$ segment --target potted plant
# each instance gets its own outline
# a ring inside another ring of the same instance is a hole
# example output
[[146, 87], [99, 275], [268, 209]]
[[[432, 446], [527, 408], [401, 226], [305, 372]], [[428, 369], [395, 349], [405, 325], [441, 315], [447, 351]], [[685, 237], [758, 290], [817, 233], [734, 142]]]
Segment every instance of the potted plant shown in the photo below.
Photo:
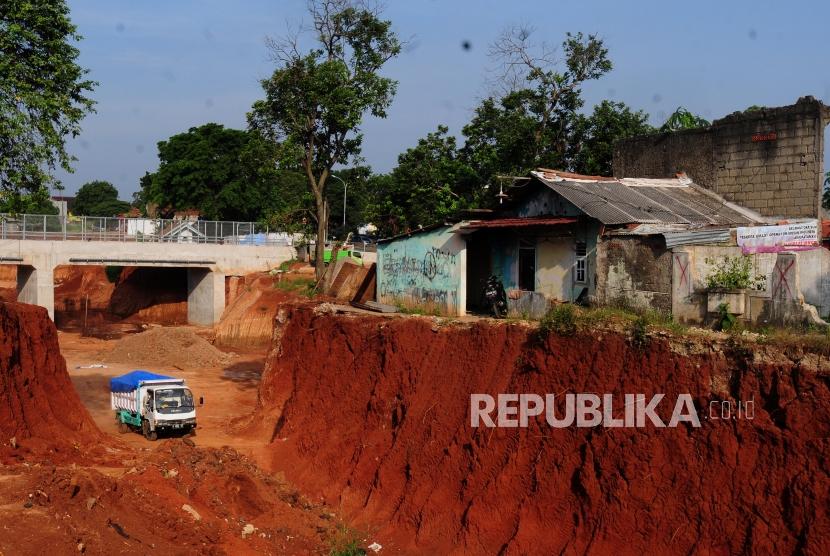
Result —
[[766, 280], [764, 276], [754, 274], [751, 257], [746, 256], [738, 256], [734, 257], [726, 257], [722, 260], [717, 262], [707, 258], [706, 263], [714, 265], [706, 277], [707, 293], [707, 310], [711, 313], [718, 313], [724, 305], [728, 308], [728, 312], [735, 315], [743, 315], [746, 311], [746, 293], [748, 289], [760, 290], [765, 288]]

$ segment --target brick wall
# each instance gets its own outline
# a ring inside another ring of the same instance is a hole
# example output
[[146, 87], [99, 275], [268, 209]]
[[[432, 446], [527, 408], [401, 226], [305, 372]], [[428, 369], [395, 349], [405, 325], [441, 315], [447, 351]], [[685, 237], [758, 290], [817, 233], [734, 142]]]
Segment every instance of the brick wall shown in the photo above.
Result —
[[709, 128], [636, 137], [620, 141], [615, 145], [613, 166], [615, 177], [669, 177], [682, 170], [697, 183], [714, 191], [729, 200], [757, 211], [766, 216], [819, 217], [824, 177], [824, 129], [830, 120], [830, 109], [812, 97], [803, 97], [794, 105], [733, 114], [715, 121]]

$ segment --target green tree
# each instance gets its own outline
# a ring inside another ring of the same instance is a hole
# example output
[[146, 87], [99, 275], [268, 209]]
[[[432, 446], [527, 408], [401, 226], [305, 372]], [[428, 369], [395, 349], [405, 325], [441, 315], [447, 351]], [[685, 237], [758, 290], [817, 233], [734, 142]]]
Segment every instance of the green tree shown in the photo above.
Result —
[[473, 119], [463, 130], [465, 137], [464, 155], [483, 183], [493, 183], [494, 176], [501, 173], [522, 175], [537, 167], [565, 168], [569, 166], [568, 153], [577, 120], [577, 112], [584, 104], [580, 90], [585, 83], [599, 78], [613, 68], [603, 41], [594, 35], [567, 34], [561, 45], [562, 57], [556, 56], [553, 49], [544, 44], [536, 45], [531, 42], [532, 30], [519, 26], [505, 31], [491, 47], [490, 55], [502, 66], [497, 79], [507, 91], [498, 98], [492, 97], [484, 100], [476, 110]]
[[54, 215], [59, 213], [58, 208], [51, 203], [49, 192], [45, 187], [42, 187], [30, 193], [21, 193], [20, 191], [0, 190], [0, 214], [39, 214]]
[[455, 137], [449, 135], [447, 126], [439, 126], [436, 132], [430, 133], [414, 147], [409, 149], [398, 157], [398, 164], [387, 177], [376, 181], [373, 199], [370, 204], [369, 215], [384, 235], [391, 235], [431, 224], [473, 205], [478, 198], [479, 182], [473, 170], [459, 155]]
[[313, 0], [309, 5], [317, 46], [306, 54], [300, 54], [296, 40], [273, 43], [273, 52], [282, 65], [269, 79], [261, 81], [266, 98], [255, 102], [248, 117], [250, 127], [278, 145], [282, 161], [288, 169], [302, 168], [314, 201], [317, 235], [315, 259], [318, 277], [323, 274], [323, 242], [328, 222], [326, 203], [329, 178], [334, 166], [359, 161], [362, 139], [360, 125], [365, 115], [384, 118], [396, 91], [396, 82], [379, 74], [383, 64], [400, 53], [401, 46], [388, 21], [380, 19], [378, 14], [355, 4], [350, 0]]
[[672, 113], [663, 125], [659, 129], [660, 132], [670, 132], [688, 129], [692, 129], [710, 126], [709, 121], [689, 111], [681, 106], [676, 111]]
[[258, 134], [243, 130], [227, 129], [217, 123], [208, 123], [171, 137], [158, 143], [159, 168], [156, 172], [147, 174], [140, 180], [140, 190], [134, 197], [134, 204], [142, 208], [155, 203], [160, 214], [168, 217], [178, 210], [197, 209], [206, 218], [213, 220], [230, 220], [253, 221], [263, 218], [273, 203], [273, 187], [278, 175], [276, 153], [272, 145], [262, 140]]
[[65, 150], [65, 137], [79, 135], [81, 118], [93, 110], [93, 101], [85, 96], [97, 84], [84, 78], [88, 72], [76, 63], [79, 51], [74, 45], [80, 38], [68, 15], [68, 8], [63, 0], [4, 0], [0, 5], [0, 190], [37, 193], [41, 188], [60, 185], [52, 174], [57, 165], [70, 172], [73, 159]]
[[653, 133], [654, 129], [648, 122], [648, 114], [642, 111], [633, 111], [624, 103], [605, 100], [594, 107], [592, 114], [588, 116], [582, 115], [577, 116], [571, 146], [573, 153], [570, 166], [573, 171], [584, 174], [608, 176], [612, 175], [613, 145], [617, 140], [638, 135]]
[[130, 210], [130, 203], [118, 200], [118, 191], [110, 182], [98, 180], [86, 183], [78, 191], [72, 205], [72, 212], [77, 215], [107, 217], [117, 216]]
[[826, 209], [830, 210], [830, 171], [828, 171], [825, 176], [823, 197], [822, 198], [822, 207]]

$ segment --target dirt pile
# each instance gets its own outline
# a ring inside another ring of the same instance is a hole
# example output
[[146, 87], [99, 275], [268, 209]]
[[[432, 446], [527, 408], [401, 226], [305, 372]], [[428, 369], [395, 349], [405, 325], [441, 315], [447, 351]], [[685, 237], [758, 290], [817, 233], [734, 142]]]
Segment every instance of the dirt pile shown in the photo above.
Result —
[[108, 476], [92, 468], [43, 466], [27, 467], [20, 465], [4, 469], [0, 475], [0, 554], [41, 554], [45, 553], [101, 555], [114, 554], [323, 554], [339, 523], [329, 509], [306, 500], [292, 487], [259, 471], [253, 464], [230, 448], [204, 449], [193, 447], [180, 440], [169, 440], [144, 458], [125, 460], [127, 467], [109, 470]]
[[112, 348], [99, 354], [100, 360], [119, 363], [131, 363], [139, 360], [144, 364], [162, 367], [176, 367], [184, 369], [219, 366], [228, 361], [229, 356], [215, 347], [207, 340], [199, 335], [192, 329], [185, 327], [152, 327], [143, 332], [126, 336], [115, 342]]
[[[489, 554], [613, 553], [830, 553], [830, 393], [828, 371], [816, 368], [817, 357], [773, 352], [650, 337], [645, 349], [620, 333], [603, 332], [535, 341], [524, 325], [478, 323], [448, 326], [427, 318], [360, 318], [318, 314], [308, 307], [299, 307], [277, 331], [260, 390], [258, 420], [271, 431], [274, 460], [308, 495], [322, 495], [362, 523], [379, 525], [382, 545], [414, 552]], [[544, 420], [531, 418], [528, 428], [473, 428], [470, 424], [470, 394], [513, 393], [563, 394], [568, 393], [614, 393], [620, 417], [623, 393], [665, 394], [672, 408], [679, 394], [690, 394], [703, 420], [699, 429], [686, 423], [674, 428], [549, 427]], [[754, 401], [753, 419], [706, 418], [710, 402], [732, 401]]]
[[51, 452], [53, 459], [78, 457], [80, 445], [94, 445], [99, 443], [101, 435], [88, 413], [80, 401], [67, 373], [65, 362], [59, 351], [57, 332], [45, 309], [30, 305], [0, 302], [0, 458], [21, 458], [30, 452]]

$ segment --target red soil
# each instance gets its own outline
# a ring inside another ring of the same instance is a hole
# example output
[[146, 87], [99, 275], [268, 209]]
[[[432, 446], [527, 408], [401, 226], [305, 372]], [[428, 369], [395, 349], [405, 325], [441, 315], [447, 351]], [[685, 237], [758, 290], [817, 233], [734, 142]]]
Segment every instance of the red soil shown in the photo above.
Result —
[[17, 297], [17, 270], [15, 265], [0, 264], [0, 301], [14, 302]]
[[[317, 315], [307, 306], [294, 309], [279, 330], [261, 382], [258, 418], [264, 427], [272, 428], [274, 464], [311, 496], [321, 495], [370, 528], [384, 549], [423, 553], [516, 554], [668, 554], [687, 553], [830, 554], [830, 395], [827, 370], [816, 370], [815, 356], [771, 354], [763, 349], [752, 350], [651, 337], [647, 349], [636, 348], [622, 333], [604, 332], [567, 338], [554, 335], [536, 344], [525, 326], [485, 323], [441, 327], [432, 319]], [[471, 393], [555, 393], [569, 392], [666, 394], [668, 400], [689, 392], [703, 415], [711, 400], [755, 400], [753, 420], [703, 420], [701, 428], [554, 428], [533, 419], [527, 429], [471, 428], [468, 399]]]
[[[59, 352], [57, 331], [43, 308], [15, 303], [0, 303], [0, 554], [321, 554], [336, 535], [340, 523], [327, 507], [310, 502], [283, 480], [265, 474], [233, 448], [197, 448], [189, 438], [160, 441], [142, 449], [129, 448], [99, 431], [80, 402]], [[254, 531], [245, 536], [246, 525]]]
[[100, 443], [101, 435], [87, 411], [81, 403], [66, 371], [65, 362], [59, 351], [57, 332], [45, 309], [30, 305], [0, 302], [0, 462], [10, 457], [21, 458], [29, 452], [51, 453], [50, 459], [79, 458], [81, 444], [93, 446]]

